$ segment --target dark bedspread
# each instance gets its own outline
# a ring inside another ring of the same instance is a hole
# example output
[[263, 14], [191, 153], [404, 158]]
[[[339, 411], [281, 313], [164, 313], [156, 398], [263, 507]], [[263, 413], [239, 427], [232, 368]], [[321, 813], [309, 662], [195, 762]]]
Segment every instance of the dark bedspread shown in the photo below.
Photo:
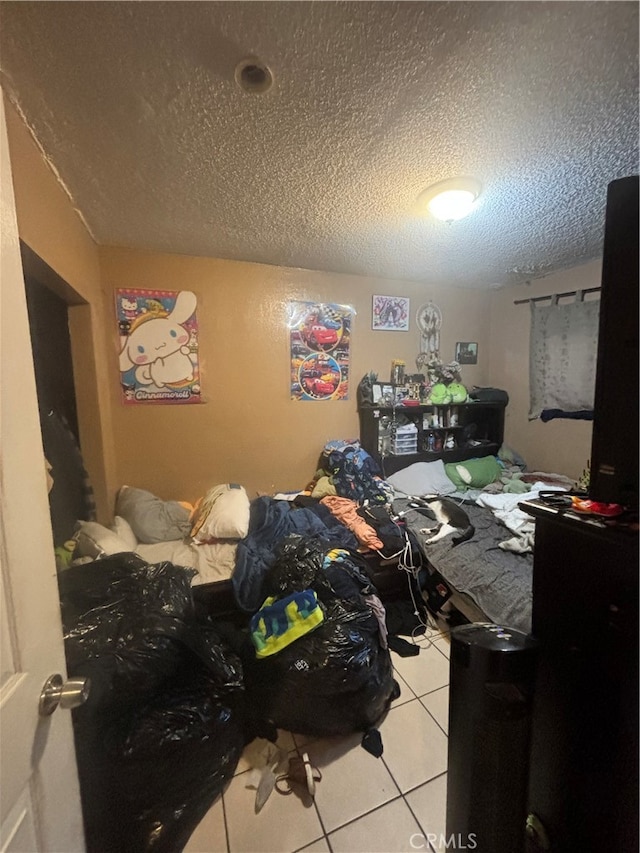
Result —
[[265, 596], [263, 590], [264, 577], [275, 561], [279, 543], [290, 534], [316, 536], [329, 547], [341, 547], [356, 550], [359, 545], [354, 535], [324, 506], [318, 503], [306, 508], [295, 508], [289, 502], [262, 496], [251, 501], [249, 533], [246, 538], [239, 542], [236, 557], [236, 566], [232, 578], [232, 584], [236, 601], [242, 609], [248, 612], [255, 612], [262, 606]]
[[[452, 548], [451, 535], [431, 545], [425, 545], [426, 535], [418, 533], [421, 528], [436, 524], [413, 510], [408, 510], [404, 520], [418, 540], [421, 549], [430, 563], [454, 589], [470, 596], [490, 621], [528, 633], [531, 628], [533, 554], [521, 554], [503, 550], [497, 546], [514, 535], [507, 527], [494, 517], [489, 509], [466, 503], [464, 508], [475, 528], [475, 535], [469, 540]], [[393, 505], [396, 511], [406, 508], [406, 501], [396, 500]]]

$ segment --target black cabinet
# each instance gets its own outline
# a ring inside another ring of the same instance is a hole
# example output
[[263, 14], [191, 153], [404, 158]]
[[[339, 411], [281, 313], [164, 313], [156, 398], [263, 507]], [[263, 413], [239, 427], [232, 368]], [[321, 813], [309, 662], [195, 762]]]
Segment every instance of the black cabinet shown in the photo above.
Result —
[[379, 463], [385, 477], [415, 462], [441, 459], [445, 462], [456, 462], [471, 458], [497, 454], [503, 442], [505, 402], [472, 402], [462, 404], [402, 406], [363, 406], [359, 408], [361, 446]]
[[[550, 839], [550, 850], [564, 853], [597, 851], [638, 852], [638, 535], [630, 528], [609, 526], [552, 510], [532, 501], [520, 505], [536, 518], [534, 559], [532, 632], [539, 644], [538, 670], [535, 690], [530, 763], [529, 810], [539, 818]], [[532, 843], [531, 850], [541, 849]]]

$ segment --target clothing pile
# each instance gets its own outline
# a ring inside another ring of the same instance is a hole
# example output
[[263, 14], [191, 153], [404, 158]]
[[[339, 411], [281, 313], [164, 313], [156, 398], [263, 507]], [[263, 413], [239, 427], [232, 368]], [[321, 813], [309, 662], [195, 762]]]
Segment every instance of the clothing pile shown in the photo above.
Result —
[[321, 455], [320, 466], [311, 485], [311, 496], [318, 498], [335, 495], [355, 501], [382, 505], [390, 503], [393, 496], [392, 491], [388, 485], [381, 477], [381, 472], [377, 463], [361, 446], [359, 440], [333, 440], [326, 444]]
[[251, 619], [250, 638], [241, 649], [247, 693], [247, 712], [258, 716], [253, 727], [272, 726], [294, 732], [320, 736], [337, 735], [361, 731], [365, 734], [377, 724], [399, 692], [388, 650], [384, 608], [361, 565], [361, 558], [355, 552], [343, 548], [325, 549], [319, 541], [291, 535], [280, 544], [276, 561], [267, 574], [265, 586], [269, 596]]

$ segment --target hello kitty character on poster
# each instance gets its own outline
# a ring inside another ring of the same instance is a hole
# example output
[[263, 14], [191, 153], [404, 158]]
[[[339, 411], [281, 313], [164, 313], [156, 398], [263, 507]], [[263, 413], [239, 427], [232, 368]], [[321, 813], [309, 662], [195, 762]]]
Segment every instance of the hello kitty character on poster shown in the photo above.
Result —
[[170, 292], [128, 289], [116, 291], [116, 304], [120, 341], [119, 364], [124, 404], [135, 404], [152, 402], [169, 403], [187, 403], [200, 402], [200, 385], [198, 355], [198, 329], [196, 316], [197, 300], [195, 294], [189, 291]]

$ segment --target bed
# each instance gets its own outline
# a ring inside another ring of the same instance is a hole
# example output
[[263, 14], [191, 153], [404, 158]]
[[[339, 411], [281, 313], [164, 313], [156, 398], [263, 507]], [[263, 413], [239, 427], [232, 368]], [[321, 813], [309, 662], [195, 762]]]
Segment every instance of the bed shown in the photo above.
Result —
[[[314, 488], [293, 494], [249, 499], [242, 485], [224, 484], [213, 486], [195, 508], [160, 499], [144, 490], [123, 486], [118, 495], [115, 520], [110, 531], [92, 521], [81, 521], [75, 539], [74, 559], [89, 560], [125, 551], [135, 552], [149, 563], [167, 562], [193, 568], [194, 599], [203, 607], [216, 610], [222, 601], [225, 610], [251, 613], [260, 607], [263, 598], [262, 579], [275, 560], [280, 543], [290, 535], [322, 540], [328, 548], [344, 548], [364, 554], [368, 573], [384, 599], [396, 597], [398, 591], [407, 596], [407, 575], [398, 556], [404, 543], [394, 518], [401, 517], [419, 562], [431, 576], [444, 580], [450, 604], [470, 621], [492, 621], [528, 633], [531, 627], [533, 520], [517, 508], [521, 500], [535, 498], [541, 489], [570, 489], [572, 482], [558, 474], [524, 473], [521, 467], [491, 456], [447, 466], [440, 460], [412, 465], [383, 480], [372, 475], [357, 454], [364, 453], [355, 441], [328, 444], [323, 480], [331, 480], [337, 488], [337, 496], [314, 497]], [[476, 531], [471, 539], [453, 547], [450, 536], [428, 546], [422, 529], [434, 524], [408, 505], [410, 495], [438, 494], [462, 503]], [[355, 515], [356, 509], [376, 530], [384, 544], [364, 541], [349, 518], [335, 512], [341, 502]], [[377, 584], [384, 572], [384, 585]]]
[[474, 537], [452, 548], [450, 536], [430, 545], [425, 544], [426, 536], [420, 532], [429, 522], [415, 510], [406, 509], [407, 499], [399, 499], [394, 502], [394, 510], [406, 512], [404, 519], [408, 529], [414, 534], [429, 569], [434, 570], [444, 579], [451, 593], [449, 602], [470, 621], [486, 621], [495, 622], [528, 633], [531, 627], [533, 553], [517, 553], [499, 548], [509, 535], [509, 531], [488, 508], [469, 504], [463, 505], [475, 530]]
[[[401, 476], [392, 480], [396, 493], [392, 506], [395, 514], [401, 517], [417, 543], [429, 573], [445, 581], [450, 603], [469, 620], [495, 622], [529, 634], [531, 627], [534, 520], [519, 508], [520, 501], [538, 497], [542, 491], [571, 489], [571, 481], [562, 475], [540, 472], [524, 473], [519, 466], [498, 464], [500, 460], [492, 459], [496, 466], [494, 479], [490, 459], [479, 459], [456, 464], [457, 472], [441, 470], [442, 463], [421, 463], [426, 466], [415, 472], [399, 472]], [[476, 531], [471, 538], [453, 547], [451, 535], [431, 544], [425, 542], [432, 535], [420, 532], [436, 523], [409, 506], [410, 500], [398, 485], [411, 488], [414, 494], [439, 494], [462, 505]], [[456, 479], [460, 472], [465, 480]], [[482, 477], [491, 481], [484, 484]]]
[[166, 562], [194, 569], [192, 586], [224, 582], [229, 582], [235, 569], [238, 544], [249, 532], [249, 499], [244, 488], [235, 484], [218, 484], [209, 490], [196, 507], [176, 501], [166, 501], [146, 490], [125, 485], [119, 490], [116, 501], [114, 521], [109, 528], [92, 520], [78, 520], [72, 540], [74, 562], [91, 560], [124, 552], [133, 552], [150, 564]]

